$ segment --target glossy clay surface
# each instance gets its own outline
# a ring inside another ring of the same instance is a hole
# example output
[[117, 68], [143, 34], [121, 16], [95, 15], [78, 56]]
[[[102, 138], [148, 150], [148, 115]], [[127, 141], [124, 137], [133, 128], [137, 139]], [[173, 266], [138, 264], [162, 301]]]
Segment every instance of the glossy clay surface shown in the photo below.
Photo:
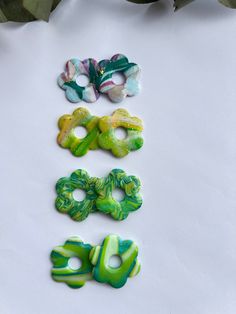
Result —
[[[131, 240], [122, 240], [116, 235], [108, 235], [104, 240], [102, 245], [94, 247], [90, 253], [90, 257], [91, 261], [94, 266], [93, 273], [93, 278], [99, 282], [103, 283], [107, 283], [116, 288], [120, 288], [126, 284], [128, 277], [133, 277], [139, 273], [141, 266], [139, 262], [137, 261], [138, 249], [137, 245]], [[109, 265], [110, 258], [115, 255], [115, 256], [119, 256], [121, 260], [121, 264], [119, 267], [115, 268]]]
[[[79, 288], [83, 286], [87, 281], [92, 279], [92, 265], [89, 259], [89, 255], [92, 248], [91, 244], [86, 244], [82, 242], [82, 240], [78, 237], [72, 237], [67, 240], [63, 246], [55, 247], [51, 253], [51, 260], [53, 264], [53, 269], [52, 267], [51, 274], [53, 279], [58, 282], [63, 282], [72, 288]], [[69, 265], [69, 259], [73, 257], [78, 257], [81, 262], [81, 267], [77, 270], [73, 270]]]
[[[127, 218], [130, 212], [135, 211], [141, 207], [142, 203], [142, 198], [140, 193], [141, 183], [139, 179], [135, 176], [128, 176], [122, 169], [114, 169], [104, 178], [98, 178], [90, 177], [88, 173], [85, 170], [79, 169], [72, 173], [69, 177], [64, 177], [58, 180], [56, 187], [57, 197], [55, 203], [56, 209], [61, 213], [68, 214], [74, 221], [83, 221], [91, 213], [96, 211], [109, 215], [116, 220], [123, 220]], [[77, 189], [85, 191], [86, 195], [84, 200], [79, 201], [74, 199], [73, 192]], [[124, 194], [124, 198], [120, 201], [118, 201], [114, 198], [112, 193], [117, 188], [123, 190]]]
[[[51, 272], [52, 278], [56, 281], [65, 283], [72, 288], [80, 288], [89, 280], [94, 279], [99, 282], [109, 284], [115, 288], [120, 288], [126, 284], [128, 278], [134, 277], [139, 273], [141, 266], [137, 260], [138, 252], [138, 247], [133, 241], [120, 239], [117, 235], [108, 235], [104, 240], [101, 246], [91, 246], [93, 245], [83, 243], [79, 237], [75, 236], [68, 239], [64, 245], [55, 247], [51, 253], [51, 259], [53, 266]], [[80, 259], [81, 265], [76, 271], [69, 266], [69, 260], [73, 257]], [[116, 267], [110, 266], [110, 258], [115, 255], [121, 258], [121, 264]]]
[[[74, 156], [79, 157], [83, 156], [90, 150], [94, 150], [99, 147], [105, 150], [109, 150], [116, 157], [121, 158], [126, 156], [130, 152], [140, 149], [143, 145], [143, 139], [142, 135], [143, 127], [142, 120], [137, 117], [131, 116], [127, 110], [123, 109], [118, 109], [110, 116], [99, 117], [93, 116], [90, 113], [86, 108], [80, 107], [74, 111], [71, 115], [68, 114], [64, 115], [59, 119], [58, 124], [60, 131], [57, 138], [57, 142], [61, 147], [69, 149]], [[83, 138], [78, 137], [75, 133], [75, 128], [83, 126], [87, 131], [87, 135]], [[127, 136], [123, 139], [119, 139], [116, 135], [116, 129], [121, 127], [127, 132]]]
[[[94, 102], [98, 99], [99, 95], [96, 87], [97, 83], [97, 64], [96, 60], [90, 58], [83, 61], [76, 59], [69, 60], [66, 64], [65, 72], [61, 74], [58, 78], [58, 84], [61, 88], [65, 90], [65, 93], [68, 100], [75, 103], [83, 100], [90, 103]], [[89, 80], [89, 84], [85, 87], [77, 84], [76, 80], [79, 75], [86, 75]]]

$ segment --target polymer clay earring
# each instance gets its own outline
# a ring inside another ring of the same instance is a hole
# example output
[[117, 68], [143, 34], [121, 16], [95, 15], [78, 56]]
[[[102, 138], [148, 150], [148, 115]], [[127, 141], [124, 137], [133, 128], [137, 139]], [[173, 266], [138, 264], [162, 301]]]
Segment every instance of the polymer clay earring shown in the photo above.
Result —
[[[138, 65], [134, 63], [130, 63], [127, 57], [121, 54], [116, 54], [109, 60], [103, 60], [98, 63], [99, 83], [99, 91], [102, 93], [107, 94], [111, 101], [116, 102], [120, 102], [127, 96], [134, 96], [139, 92], [140, 88], [139, 80], [140, 76], [140, 69]], [[118, 72], [124, 74], [125, 82], [122, 84], [116, 84], [112, 79], [113, 74]]]
[[[70, 149], [73, 155], [78, 156], [82, 156], [86, 154], [89, 150], [93, 150], [98, 148], [98, 144], [97, 139], [100, 132], [98, 126], [99, 118], [91, 115], [87, 109], [83, 108], [79, 108], [74, 111], [72, 115], [64, 115], [60, 118], [58, 122], [58, 126], [60, 130], [60, 132], [57, 138], [57, 141], [60, 146], [64, 148]], [[84, 127], [87, 131], [87, 135], [83, 138], [80, 138], [75, 135], [75, 128], [80, 126]]]
[[[87, 281], [92, 279], [92, 272], [93, 266], [90, 261], [89, 257], [92, 247], [90, 244], [86, 244], [82, 242], [82, 240], [78, 237], [72, 237], [67, 240], [63, 246], [55, 247], [51, 253], [51, 260], [53, 264], [53, 269], [52, 267], [51, 274], [53, 279], [58, 282], [62, 282], [66, 283], [69, 287], [74, 288], [81, 288]], [[81, 267], [76, 270], [72, 269], [69, 265], [69, 260], [73, 257], [77, 257], [81, 262]]]
[[[83, 221], [91, 213], [98, 211], [110, 215], [113, 219], [120, 220], [124, 220], [129, 214], [131, 212], [135, 211], [141, 207], [142, 203], [142, 198], [140, 194], [140, 190], [141, 184], [139, 179], [134, 176], [128, 176], [122, 169], [113, 169], [106, 178], [98, 179], [100, 178], [89, 177], [88, 173], [85, 170], [79, 169], [72, 173], [69, 177], [64, 177], [58, 180], [56, 187], [57, 197], [55, 203], [56, 209], [61, 213], [68, 214], [74, 221]], [[115, 188], [121, 189], [124, 193], [124, 198], [120, 201], [115, 199], [112, 194]], [[86, 195], [83, 200], [79, 201], [74, 198], [73, 193], [77, 190], [84, 190]]]
[[[138, 117], [133, 117], [129, 114], [127, 110], [123, 109], [118, 109], [110, 116], [105, 116], [99, 120], [99, 128], [101, 132], [98, 138], [98, 143], [101, 148], [106, 150], [110, 150], [113, 154], [115, 156], [120, 158], [126, 156], [130, 151], [134, 151], [140, 149], [143, 144], [143, 139], [141, 133], [143, 129], [142, 121]], [[119, 139], [116, 137], [115, 130], [120, 127], [124, 128], [127, 132], [127, 137], [123, 139]]]
[[[97, 179], [95, 178], [90, 178], [88, 174], [85, 170], [79, 169], [72, 173], [70, 177], [64, 177], [58, 180], [56, 187], [57, 197], [55, 203], [56, 208], [59, 212], [67, 214], [75, 221], [82, 221], [92, 212], [96, 211], [95, 202], [97, 195], [95, 192], [95, 186]], [[79, 201], [75, 200], [73, 196], [73, 192], [78, 189], [85, 191], [86, 195], [83, 201]]]
[[[93, 278], [97, 281], [102, 283], [106, 283], [110, 284], [113, 288], [120, 288], [126, 284], [128, 277], [133, 277], [139, 273], [141, 266], [139, 262], [137, 261], [138, 249], [137, 245], [131, 240], [121, 240], [118, 236], [114, 235], [108, 235], [104, 240], [101, 246], [96, 246], [91, 250], [90, 255], [90, 260], [94, 267], [92, 272]], [[109, 265], [110, 258], [114, 255], [120, 257], [121, 263], [119, 267], [115, 268]]]
[[[110, 173], [106, 178], [97, 180], [95, 186], [97, 196], [96, 201], [96, 207], [98, 211], [111, 215], [114, 219], [119, 220], [124, 220], [128, 216], [130, 212], [135, 211], [141, 207], [142, 203], [142, 198], [139, 192], [141, 185], [140, 181], [137, 177], [133, 176], [127, 176], [123, 170], [119, 169], [113, 169]], [[116, 188], [120, 189], [124, 191], [124, 197], [122, 201], [118, 201], [113, 197], [112, 193]]]
[[[61, 74], [58, 78], [58, 84], [61, 88], [65, 90], [65, 93], [68, 100], [74, 103], [76, 103], [82, 100], [91, 103], [96, 101], [99, 97], [99, 93], [96, 87], [98, 78], [97, 73], [97, 61], [93, 59], [89, 58], [82, 61], [77, 59], [73, 59], [69, 60], [66, 64], [65, 72]], [[88, 85], [84, 87], [77, 84], [76, 80], [80, 75], [84, 75], [88, 77], [89, 81]]]
[[[133, 117], [124, 109], [118, 109], [110, 116], [105, 116], [101, 118], [91, 115], [87, 109], [80, 107], [73, 112], [72, 115], [64, 115], [59, 119], [58, 124], [60, 131], [57, 138], [57, 142], [61, 147], [69, 149], [75, 157], [79, 157], [83, 156], [90, 150], [94, 150], [99, 147], [106, 150], [110, 150], [113, 154], [115, 156], [120, 158], [125, 156], [131, 151], [135, 151], [142, 147], [143, 143], [142, 133], [143, 127], [142, 122], [138, 117]], [[116, 138], [115, 129], [121, 127], [127, 131], [127, 136], [123, 139]], [[87, 131], [87, 135], [83, 138], [79, 138], [75, 133], [75, 129], [78, 127], [84, 127]]]

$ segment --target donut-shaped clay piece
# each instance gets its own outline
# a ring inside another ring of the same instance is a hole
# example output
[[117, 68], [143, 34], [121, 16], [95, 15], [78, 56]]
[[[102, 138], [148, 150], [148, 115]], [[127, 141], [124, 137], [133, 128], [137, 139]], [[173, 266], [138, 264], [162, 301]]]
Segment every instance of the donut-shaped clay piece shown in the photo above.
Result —
[[[140, 87], [140, 69], [138, 65], [134, 63], [130, 63], [127, 57], [121, 54], [116, 54], [109, 60], [103, 60], [98, 63], [99, 85], [99, 91], [102, 93], [107, 94], [111, 101], [116, 103], [120, 102], [127, 96], [133, 96], [139, 93]], [[124, 83], [120, 84], [116, 84], [112, 79], [113, 73], [119, 73], [123, 74], [124, 78]]]
[[[96, 60], [90, 58], [82, 61], [75, 59], [70, 60], [66, 63], [65, 72], [61, 73], [58, 79], [58, 85], [65, 91], [66, 97], [70, 102], [76, 103], [82, 101], [82, 100], [89, 103], [95, 102], [99, 97], [99, 93], [96, 86], [97, 86], [98, 75], [97, 68], [98, 65]], [[79, 75], [84, 75], [88, 77], [90, 83], [86, 86], [79, 86], [76, 81]]]
[[[127, 110], [123, 109], [118, 109], [110, 116], [106, 116], [102, 117], [99, 121], [99, 128], [101, 132], [98, 138], [99, 145], [102, 149], [109, 150], [113, 153], [113, 155], [120, 158], [126, 156], [130, 151], [134, 151], [139, 149], [142, 147], [143, 143], [142, 131], [143, 129], [142, 121], [137, 117], [133, 117], [129, 114]], [[116, 128], [120, 128], [118, 127], [124, 128], [127, 132], [127, 137], [123, 139], [118, 139], [115, 133]]]
[[[94, 178], [90, 178], [90, 177], [86, 171], [81, 169], [78, 169], [72, 173], [70, 177], [64, 177], [58, 180], [56, 187], [57, 197], [55, 203], [56, 208], [59, 212], [67, 214], [75, 221], [82, 221], [92, 212], [96, 211], [95, 205], [95, 201], [98, 195], [95, 192], [95, 186], [98, 179]], [[86, 194], [84, 199], [80, 201], [74, 199], [73, 192], [76, 190], [83, 190]]]
[[[58, 143], [61, 147], [69, 149], [73, 155], [77, 156], [82, 156], [86, 154], [89, 150], [93, 150], [98, 148], [98, 144], [97, 140], [98, 140], [99, 131], [98, 124], [99, 118], [91, 115], [87, 109], [83, 108], [79, 108], [74, 111], [72, 115], [64, 115], [60, 118], [58, 122], [58, 126], [60, 130], [57, 140]], [[87, 135], [83, 138], [78, 138], [75, 133], [75, 128], [80, 126], [84, 127], [87, 131]]]
[[[51, 259], [53, 266], [51, 273], [53, 279], [58, 282], [62, 282], [66, 283], [69, 287], [74, 288], [81, 288], [87, 281], [92, 279], [92, 272], [93, 266], [90, 261], [89, 257], [92, 247], [90, 244], [86, 244], [82, 242], [82, 240], [78, 237], [72, 237], [67, 240], [63, 246], [58, 246], [53, 249], [51, 253]], [[69, 265], [69, 260], [74, 257], [78, 258], [81, 262], [81, 268], [74, 270]]]
[[[95, 186], [97, 196], [96, 203], [96, 207], [98, 211], [111, 215], [114, 219], [119, 220], [124, 220], [129, 214], [131, 212], [135, 211], [141, 207], [142, 203], [142, 198], [139, 192], [141, 185], [140, 181], [137, 177], [133, 176], [127, 176], [123, 170], [119, 169], [113, 169], [110, 173], [106, 178], [97, 180]], [[112, 194], [115, 189], [119, 189], [123, 190], [124, 194], [124, 198], [120, 201], [115, 199]]]
[[[94, 267], [92, 273], [95, 280], [102, 283], [106, 283], [110, 284], [113, 288], [120, 288], [126, 284], [128, 277], [133, 277], [139, 273], [141, 266], [137, 259], [138, 253], [138, 247], [133, 241], [129, 240], [122, 240], [116, 235], [108, 235], [104, 240], [101, 246], [96, 246], [91, 250], [90, 255], [90, 260]], [[121, 260], [121, 264], [116, 268], [109, 265], [109, 261], [112, 256], [118, 256]]]

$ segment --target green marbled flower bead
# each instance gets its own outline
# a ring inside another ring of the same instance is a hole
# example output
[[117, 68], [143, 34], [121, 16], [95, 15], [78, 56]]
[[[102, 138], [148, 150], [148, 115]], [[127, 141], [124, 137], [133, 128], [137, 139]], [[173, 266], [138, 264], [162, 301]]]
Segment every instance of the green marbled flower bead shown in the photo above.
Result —
[[[88, 216], [90, 212], [94, 212], [96, 210], [95, 206], [95, 202], [97, 195], [95, 191], [95, 187], [97, 179], [95, 178], [91, 178], [85, 170], [79, 169], [72, 173], [70, 177], [64, 177], [58, 180], [56, 187], [57, 197], [55, 203], [56, 208], [59, 212], [68, 214], [73, 220], [78, 221], [82, 221]], [[79, 201], [75, 200], [73, 196], [73, 192], [78, 189], [85, 191], [86, 195], [83, 201]]]
[[[106, 214], [111, 215], [114, 219], [119, 220], [126, 219], [130, 212], [134, 211], [140, 208], [142, 204], [142, 198], [139, 192], [141, 185], [140, 181], [137, 177], [133, 176], [127, 176], [123, 170], [119, 169], [113, 169], [110, 173], [107, 178], [102, 179], [98, 179], [95, 186], [96, 194], [98, 195], [96, 201], [96, 206], [98, 210]], [[112, 192], [117, 188], [123, 190], [125, 195], [123, 200], [118, 201], [113, 197]]]
[[[137, 245], [131, 240], [121, 240], [118, 236], [114, 235], [108, 235], [104, 240], [102, 246], [97, 246], [92, 249], [90, 253], [90, 258], [91, 262], [94, 266], [92, 274], [94, 279], [102, 283], [106, 283], [110, 284], [113, 288], [120, 288], [126, 284], [128, 277], [132, 277], [138, 274], [141, 267], [139, 262], [137, 261], [138, 249]], [[121, 261], [121, 265], [116, 268], [109, 265], [110, 258], [115, 255], [120, 257]]]
[[[98, 143], [101, 148], [106, 150], [110, 150], [113, 155], [120, 158], [126, 156], [129, 152], [134, 151], [140, 149], [143, 145], [142, 131], [143, 129], [142, 122], [139, 118], [130, 116], [127, 110], [123, 109], [118, 109], [110, 116], [106, 116], [102, 117], [99, 121], [99, 126], [101, 133], [98, 137]], [[116, 137], [115, 130], [120, 127], [123, 128], [127, 131], [127, 137], [123, 139], [119, 139]]]
[[[53, 279], [58, 282], [62, 282], [66, 283], [69, 287], [74, 288], [79, 288], [83, 286], [87, 281], [92, 279], [92, 272], [93, 266], [90, 261], [89, 257], [92, 247], [90, 244], [83, 243], [81, 239], [77, 237], [72, 237], [67, 240], [63, 246], [59, 246], [54, 248], [51, 253], [51, 260], [53, 264], [53, 269], [52, 267], [51, 274]], [[81, 262], [81, 267], [76, 270], [72, 269], [69, 265], [69, 260], [73, 257], [77, 257]]]
[[[86, 154], [90, 150], [94, 150], [98, 148], [98, 144], [97, 140], [98, 140], [99, 131], [98, 124], [99, 118], [91, 115], [87, 109], [83, 108], [79, 108], [74, 111], [72, 115], [64, 115], [59, 119], [58, 124], [60, 131], [57, 138], [57, 142], [61, 147], [69, 149], [73, 155], [78, 157]], [[83, 127], [87, 130], [87, 134], [84, 138], [80, 138], [75, 135], [75, 128], [80, 126]]]

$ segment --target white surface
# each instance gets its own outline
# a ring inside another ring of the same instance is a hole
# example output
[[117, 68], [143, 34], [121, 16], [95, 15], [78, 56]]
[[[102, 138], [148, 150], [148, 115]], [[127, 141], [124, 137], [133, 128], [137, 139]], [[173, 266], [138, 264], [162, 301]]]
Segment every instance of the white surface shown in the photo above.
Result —
[[[215, 0], [199, 1], [174, 14], [166, 0], [154, 6], [137, 6], [121, 0], [66, 0], [53, 14], [49, 23], [37, 22], [24, 25], [12, 23], [0, 26], [1, 146], [0, 274], [0, 314], [89, 314], [94, 312], [104, 314], [236, 314], [236, 196], [235, 168], [236, 148], [235, 131], [236, 61], [235, 46], [236, 12], [220, 6]], [[122, 52], [142, 67], [142, 91], [140, 95], [126, 100], [120, 105], [112, 104], [103, 96], [94, 104], [86, 105], [94, 114], [101, 115], [109, 114], [118, 107], [125, 107], [133, 114], [143, 118], [145, 125], [145, 146], [120, 161], [101, 151], [91, 152], [82, 159], [75, 158], [69, 152], [58, 147], [55, 140], [57, 133], [57, 119], [63, 114], [72, 112], [77, 106], [68, 102], [56, 84], [57, 75], [62, 71], [66, 60], [72, 57], [101, 59], [109, 57], [118, 52]], [[140, 275], [129, 281], [123, 289], [116, 290], [106, 285], [89, 282], [81, 290], [74, 290], [51, 280], [49, 255], [52, 248], [63, 243], [70, 235], [79, 235], [87, 242], [98, 244], [106, 234], [112, 232], [133, 239], [139, 244], [142, 269]], [[82, 223], [76, 223], [54, 209], [54, 186], [57, 179], [69, 175], [75, 168], [86, 168], [92, 176], [104, 176], [114, 167], [121, 167], [130, 174], [139, 175], [142, 181], [144, 202], [142, 209], [130, 215], [126, 221], [118, 223], [101, 215], [91, 215]]]

